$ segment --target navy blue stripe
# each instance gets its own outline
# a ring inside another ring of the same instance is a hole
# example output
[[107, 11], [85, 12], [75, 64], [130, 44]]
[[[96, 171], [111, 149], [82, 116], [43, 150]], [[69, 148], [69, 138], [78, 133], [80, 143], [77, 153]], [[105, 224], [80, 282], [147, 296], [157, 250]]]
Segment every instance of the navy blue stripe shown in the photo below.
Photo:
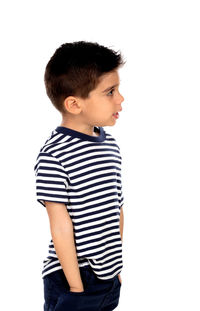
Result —
[[[85, 231], [86, 229], [84, 228], [79, 229], [77, 225], [77, 228], [75, 229], [74, 230], [75, 233], [81, 233]], [[112, 224], [116, 224], [116, 219], [111, 219], [113, 220], [108, 220], [106, 221], [106, 225]], [[88, 230], [97, 229], [97, 225], [89, 225], [91, 226], [87, 226], [87, 231]], [[98, 227], [103, 226], [105, 226], [105, 223], [101, 223], [103, 224], [98, 224]], [[95, 232], [94, 233], [95, 235]], [[91, 234], [92, 236], [92, 233]]]
[[[107, 229], [99, 230], [94, 232], [94, 231], [90, 233], [84, 234], [83, 234], [79, 237], [78, 235], [76, 238], [77, 242], [80, 239], [82, 239], [90, 237], [92, 240], [92, 236], [95, 235], [101, 234], [100, 235], [103, 233], [105, 233], [106, 230], [111, 230], [118, 229], [118, 225], [116, 225], [116, 220], [114, 224], [114, 221], [111, 222], [108, 224], [111, 224], [113, 222], [113, 226], [109, 226], [109, 228]], [[98, 227], [100, 227], [98, 228], [105, 226], [105, 225], [103, 222], [101, 225], [100, 223]], [[94, 229], [93, 227], [92, 229]], [[79, 231], [80, 233], [80, 230]], [[76, 232], [77, 234], [77, 231]]]
[[[109, 233], [111, 234], [104, 235], [104, 239], [108, 238], [109, 237], [113, 237], [117, 235], [117, 233]], [[99, 241], [101, 242], [102, 238], [96, 238], [94, 239], [90, 239], [90, 243], [98, 242]], [[76, 242], [76, 245], [78, 246], [87, 245], [85, 244], [89, 242], [87, 242]], [[117, 239], [112, 239], [111, 242], [112, 243], [115, 241], [120, 241], [120, 238], [118, 237], [115, 238]], [[100, 247], [104, 245], [104, 243], [102, 243], [97, 245], [99, 246], [97, 247]], [[95, 246], [91, 248], [96, 248], [96, 246]]]

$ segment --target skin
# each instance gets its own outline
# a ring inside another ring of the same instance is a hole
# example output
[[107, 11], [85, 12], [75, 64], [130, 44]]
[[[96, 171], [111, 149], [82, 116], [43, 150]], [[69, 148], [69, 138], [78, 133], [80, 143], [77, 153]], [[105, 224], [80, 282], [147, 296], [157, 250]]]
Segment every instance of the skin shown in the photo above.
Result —
[[[123, 96], [119, 93], [119, 84], [120, 84], [118, 71], [115, 70], [104, 75], [102, 75], [99, 83], [96, 88], [89, 93], [89, 97], [87, 99], [83, 99], [79, 97], [71, 96], [67, 97], [64, 102], [64, 105], [66, 113], [62, 115], [62, 121], [61, 126], [67, 127], [94, 137], [94, 126], [114, 126], [117, 120], [112, 114], [123, 109], [121, 105], [124, 100]], [[105, 92], [103, 91], [114, 85], [118, 85], [111, 90]]]
[[[89, 96], [86, 100], [75, 96], [68, 96], [64, 101], [65, 112], [62, 116], [62, 121], [61, 126], [67, 127], [91, 136], [97, 136], [94, 132], [94, 126], [111, 126], [115, 125], [117, 120], [112, 114], [122, 110], [121, 104], [124, 99], [119, 90], [119, 83], [120, 85], [118, 70], [113, 71], [101, 76], [100, 81], [96, 88], [90, 92]], [[76, 255], [76, 250], [74, 242], [73, 227], [71, 219], [66, 208], [65, 204], [45, 201], [45, 204], [49, 218], [51, 234], [53, 239], [56, 252], [67, 280], [70, 286], [70, 291], [75, 292], [83, 292], [84, 290], [83, 284], [81, 279], [80, 272]], [[123, 210], [121, 206], [120, 215], [120, 229], [121, 241], [123, 238], [123, 229], [124, 219]], [[116, 86], [110, 90], [104, 91], [115, 84]], [[118, 277], [121, 283], [121, 277], [118, 273]]]

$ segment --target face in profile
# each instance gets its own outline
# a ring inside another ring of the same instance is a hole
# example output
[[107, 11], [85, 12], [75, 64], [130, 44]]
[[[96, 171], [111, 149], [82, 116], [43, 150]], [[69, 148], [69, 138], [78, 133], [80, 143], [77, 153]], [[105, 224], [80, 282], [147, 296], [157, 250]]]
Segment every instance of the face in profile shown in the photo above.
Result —
[[83, 100], [82, 105], [82, 115], [86, 122], [91, 125], [96, 126], [111, 126], [115, 124], [119, 116], [119, 112], [123, 109], [121, 105], [124, 99], [122, 95], [120, 94], [119, 89], [120, 82], [119, 77], [118, 71], [116, 70], [109, 73], [102, 75], [99, 83], [96, 88], [89, 93], [89, 98]]

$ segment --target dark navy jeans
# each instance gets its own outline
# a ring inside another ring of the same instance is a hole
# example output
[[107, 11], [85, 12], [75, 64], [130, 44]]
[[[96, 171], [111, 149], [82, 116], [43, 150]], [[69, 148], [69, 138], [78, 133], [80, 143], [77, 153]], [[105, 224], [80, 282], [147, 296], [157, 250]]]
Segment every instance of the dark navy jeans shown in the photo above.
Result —
[[84, 292], [69, 292], [69, 285], [62, 269], [58, 270], [47, 275], [43, 278], [44, 286], [44, 297], [45, 301], [44, 306], [44, 311], [112, 311], [118, 306], [120, 294], [121, 284], [119, 280], [118, 276], [116, 276], [112, 279], [108, 280], [104, 280], [98, 279], [90, 266], [79, 267], [84, 288]]

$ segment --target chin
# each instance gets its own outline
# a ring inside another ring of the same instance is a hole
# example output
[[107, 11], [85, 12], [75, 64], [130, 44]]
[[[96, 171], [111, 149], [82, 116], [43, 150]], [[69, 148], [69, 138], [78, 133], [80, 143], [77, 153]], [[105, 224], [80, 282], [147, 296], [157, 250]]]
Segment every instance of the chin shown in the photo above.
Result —
[[104, 122], [98, 122], [94, 125], [97, 126], [103, 127], [106, 126], [114, 126], [116, 124], [116, 120], [112, 119], [114, 120], [109, 120], [111, 119], [108, 120]]
[[106, 122], [104, 124], [100, 125], [101, 127], [108, 126], [114, 126], [115, 124], [116, 123]]
[[108, 126], [114, 126], [116, 123], [116, 121], [114, 120], [109, 122], [108, 121]]

